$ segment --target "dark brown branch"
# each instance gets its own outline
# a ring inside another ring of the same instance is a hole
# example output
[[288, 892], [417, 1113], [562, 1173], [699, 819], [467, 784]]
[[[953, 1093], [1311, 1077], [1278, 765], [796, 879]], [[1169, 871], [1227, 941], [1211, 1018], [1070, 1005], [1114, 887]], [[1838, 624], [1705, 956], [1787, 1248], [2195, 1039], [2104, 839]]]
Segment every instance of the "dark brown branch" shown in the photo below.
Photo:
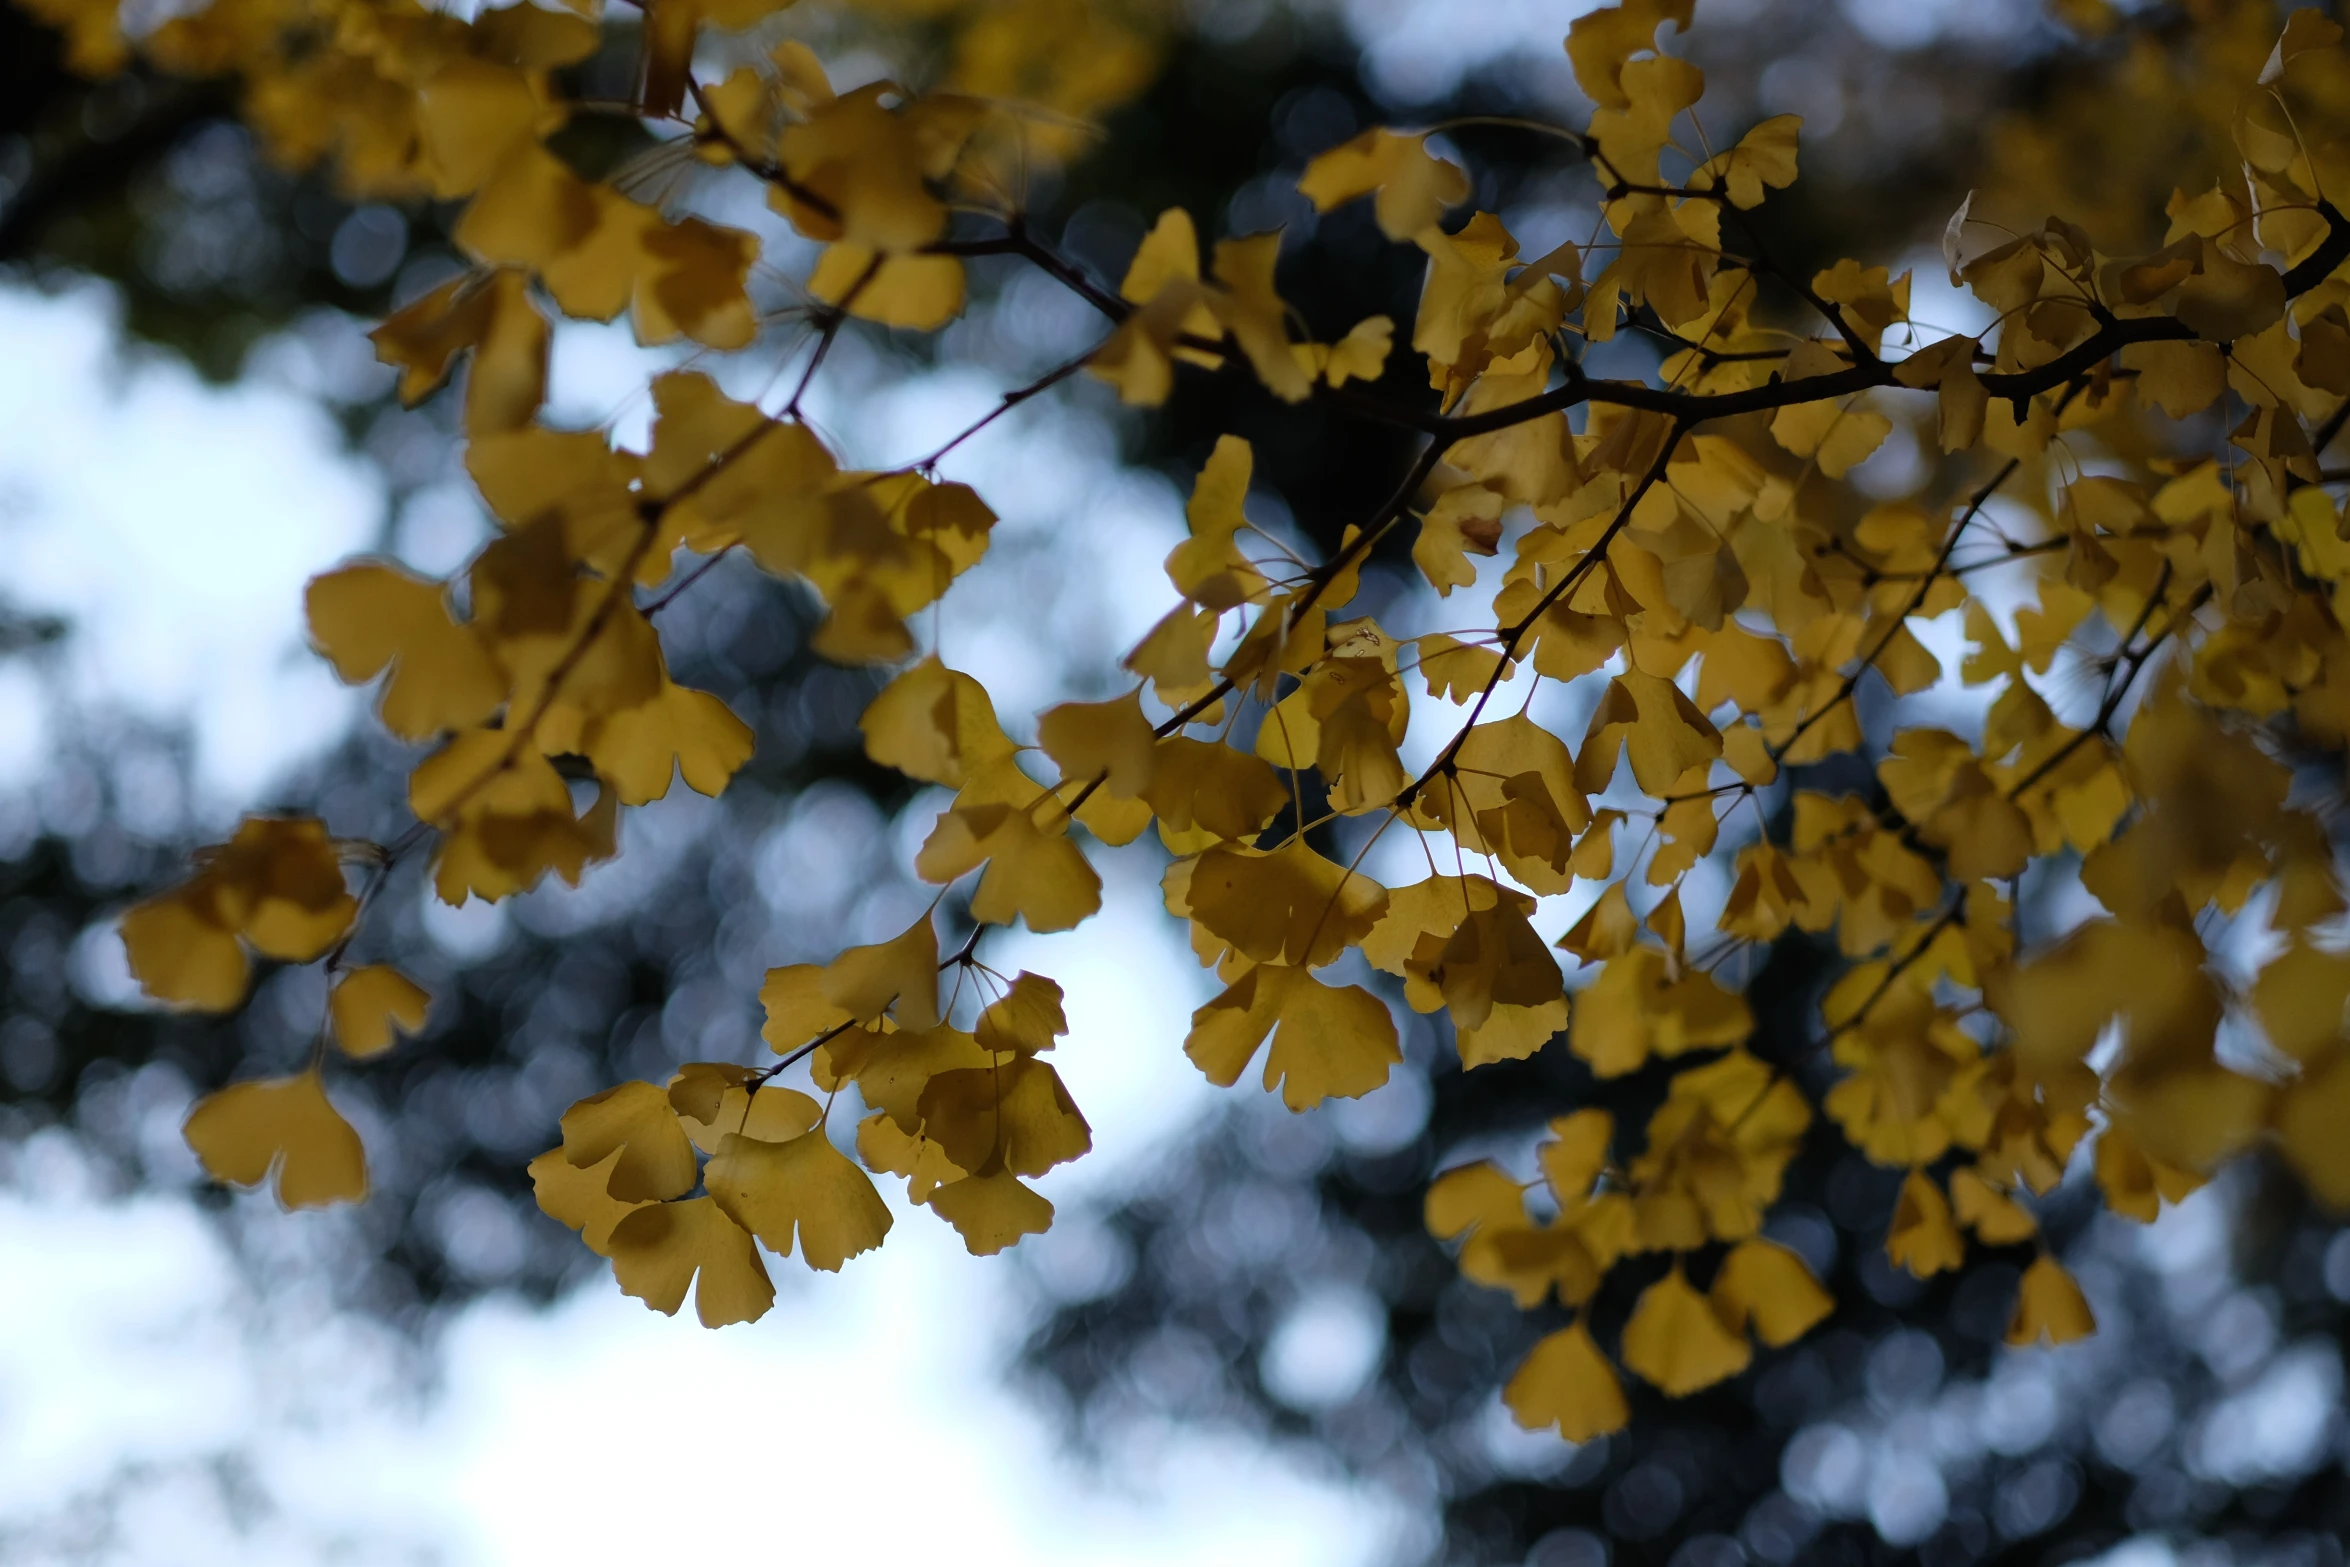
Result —
[[976, 240], [942, 241], [925, 248], [924, 253], [962, 257], [1014, 255], [1030, 262], [1072, 291], [1113, 323], [1122, 323], [1136, 307], [1092, 282], [1080, 267], [1034, 236], [1020, 213], [1007, 218], [1007, 232], [1001, 237]]
[[997, 406], [963, 429], [925, 457], [911, 465], [917, 472], [928, 472], [959, 446], [1017, 407], [1041, 394], [1084, 367], [1098, 350], [1090, 349], [1056, 367], [1037, 380], [1001, 395]]
[[2283, 278], [2284, 289], [2288, 297], [2296, 297], [2310, 291], [2326, 280], [2346, 260], [2350, 260], [2350, 225], [2331, 203], [2321, 198], [2316, 204], [2316, 211], [2328, 226], [2327, 236], [2310, 255], [2286, 271]]

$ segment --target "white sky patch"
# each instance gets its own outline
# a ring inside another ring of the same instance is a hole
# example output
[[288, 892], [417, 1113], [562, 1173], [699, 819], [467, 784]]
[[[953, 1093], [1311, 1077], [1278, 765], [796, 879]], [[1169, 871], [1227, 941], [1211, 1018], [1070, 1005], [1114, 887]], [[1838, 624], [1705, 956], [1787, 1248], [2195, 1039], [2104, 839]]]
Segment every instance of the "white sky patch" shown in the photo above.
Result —
[[[1327, 0], [1365, 53], [1365, 73], [1375, 93], [1397, 106], [1427, 103], [1449, 95], [1476, 74], [1504, 67], [1551, 89], [1552, 101], [1579, 101], [1562, 45], [1573, 20], [1597, 8], [1601, 0], [1490, 0], [1445, 4], [1419, 0]], [[1947, 37], [1977, 39], [2011, 37], [2027, 28], [2034, 14], [2028, 0], [1841, 0], [1845, 20], [1878, 47], [1897, 52], [1922, 50]], [[1763, 0], [1709, 0], [1696, 13], [1698, 27], [1713, 34], [1752, 23]], [[1262, 15], [1263, 5], [1231, 0], [1221, 9], [1235, 21]], [[1688, 52], [1669, 25], [1661, 30], [1671, 53]]]
[[1575, 96], [1562, 44], [1574, 18], [1597, 8], [1598, 0], [1482, 0], [1475, 4], [1432, 5], [1420, 0], [1343, 0], [1338, 7], [1349, 30], [1366, 51], [1365, 67], [1374, 89], [1383, 97], [1402, 104], [1429, 102], [1453, 92], [1467, 77], [1508, 60], [1550, 67], [1565, 83], [1570, 100]]
[[[960, 1563], [1336, 1563], [1368, 1557], [1386, 1520], [1378, 1507], [1307, 1481], [1247, 1445], [1201, 1439], [1172, 1444], [1155, 1471], [1098, 1484], [1074, 1473], [1035, 1413], [993, 1382], [995, 1347], [1013, 1323], [1001, 1305], [1002, 1267], [964, 1257], [953, 1236], [937, 1230], [895, 1235], [876, 1265], [817, 1282], [752, 1329], [711, 1334], [651, 1319], [634, 1303], [580, 1295], [546, 1324], [496, 1307], [473, 1312], [448, 1347], [451, 1381], [477, 1402], [524, 1419], [450, 1431], [448, 1482], [477, 1530], [475, 1559], [516, 1567], [652, 1558], [675, 1549], [684, 1515], [696, 1553], [791, 1543], [795, 1555], [815, 1559], [861, 1552], [883, 1537], [912, 1552], [949, 1539]], [[675, 1478], [657, 1487], [613, 1487], [645, 1458], [669, 1466]], [[577, 1411], [551, 1424], [547, 1411]]]
[[0, 787], [22, 788], [37, 780], [51, 753], [50, 702], [38, 676], [21, 661], [0, 663]]
[[[381, 485], [313, 401], [267, 385], [208, 386], [180, 362], [123, 351], [109, 292], [92, 286], [57, 295], [0, 288], [0, 337], [13, 364], [40, 371], [0, 378], [0, 573], [15, 609], [66, 616], [73, 628], [62, 654], [62, 699], [80, 710], [114, 705], [162, 722], [185, 718], [195, 731], [200, 790], [217, 797], [248, 798], [292, 763], [325, 747], [348, 725], [356, 703], [302, 644], [302, 587], [307, 578], [372, 541], [383, 512]], [[10, 718], [26, 706], [21, 689], [0, 692]], [[0, 745], [0, 771], [23, 762]]]
[[[1334, 1565], [1371, 1559], [1397, 1523], [1384, 1506], [1225, 1438], [1176, 1436], [1147, 1471], [1094, 1476], [1079, 1468], [1038, 1413], [995, 1379], [1003, 1346], [1017, 1326], [1004, 1261], [970, 1259], [944, 1225], [902, 1225], [883, 1252], [813, 1281], [795, 1261], [775, 1266], [782, 1297], [767, 1319], [713, 1333], [650, 1313], [605, 1285], [581, 1291], [547, 1314], [495, 1299], [462, 1312], [439, 1344], [438, 1379], [428, 1394], [400, 1382], [393, 1347], [370, 1326], [319, 1312], [303, 1288], [241, 1276], [211, 1225], [179, 1199], [95, 1200], [59, 1138], [31, 1151], [24, 1183], [0, 1191], [0, 1265], [10, 1282], [7, 1333], [0, 1333], [0, 1543], [13, 1563], [85, 1558], [91, 1498], [112, 1486], [133, 1502], [114, 1514], [106, 1559], [236, 1564], [429, 1559], [510, 1567], [753, 1553], [763, 1559], [783, 1540], [809, 1559], [859, 1552], [877, 1537], [951, 1539], [958, 1562], [1049, 1567], [1102, 1562]], [[299, 1216], [262, 1222], [290, 1227], [333, 1222]]]

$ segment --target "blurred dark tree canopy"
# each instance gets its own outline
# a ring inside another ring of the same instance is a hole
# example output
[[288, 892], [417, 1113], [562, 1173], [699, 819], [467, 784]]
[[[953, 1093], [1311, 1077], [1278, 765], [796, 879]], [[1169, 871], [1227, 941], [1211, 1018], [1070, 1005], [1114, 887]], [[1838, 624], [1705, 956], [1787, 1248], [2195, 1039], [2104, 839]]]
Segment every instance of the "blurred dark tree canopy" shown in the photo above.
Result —
[[[1924, 1283], [1890, 1267], [1881, 1246], [1899, 1182], [1815, 1121], [1768, 1230], [1807, 1259], [1839, 1303], [1822, 1329], [1697, 1398], [1637, 1393], [1629, 1431], [1579, 1447], [1515, 1430], [1495, 1389], [1550, 1321], [1463, 1279], [1421, 1220], [1430, 1176], [1475, 1155], [1526, 1164], [1539, 1127], [1564, 1106], [1603, 1101], [1638, 1119], [1663, 1091], [1661, 1071], [1602, 1086], [1562, 1049], [1464, 1074], [1435, 1022], [1415, 1019], [1398, 1079], [1369, 1099], [1296, 1117], [1243, 1094], [1125, 1196], [1023, 1249], [1042, 1312], [1018, 1371], [1090, 1450], [1145, 1453], [1158, 1422], [1228, 1425], [1307, 1451], [1440, 1520], [1405, 1552], [1466, 1564], [2061, 1562], [2155, 1533], [2215, 1561], [2336, 1564], [2350, 1517], [2340, 1393], [2350, 1246], [2281, 1168], [2241, 1168], [2187, 1222], [2143, 1233], [2060, 1193], [2041, 1215], [2097, 1307], [2097, 1338], [2056, 1354], [2010, 1355], [2001, 1342], [2025, 1245]], [[412, 864], [385, 903], [406, 912], [370, 940], [433, 956], [431, 1048], [391, 1056], [361, 1083], [377, 1193], [348, 1223], [368, 1259], [352, 1304], [409, 1320], [494, 1287], [546, 1296], [601, 1264], [533, 1205], [523, 1168], [573, 1100], [605, 1084], [751, 1048], [764, 969], [831, 950], [840, 928], [918, 897], [887, 845], [906, 780], [867, 761], [855, 722], [881, 677], [828, 664], [807, 647], [816, 611], [798, 589], [725, 566], [668, 645], [678, 679], [714, 691], [756, 728], [757, 753], [721, 801], [675, 799], [650, 813], [626, 873], [467, 931], [427, 933]], [[1762, 237], [1794, 271], [1905, 241], [1924, 257], [1970, 187], [2006, 194], [2010, 210], [2075, 212], [2111, 247], [2153, 246], [2164, 196], [2212, 175], [2161, 105], [2265, 51], [2279, 16], [2264, 4], [2147, 5], [2113, 28], [2073, 30], [2022, 5], [1742, 0], [1712, 10], [1692, 44], [1724, 127], [1783, 111], [1807, 116], [1804, 181], [1761, 213]], [[95, 85], [68, 72], [53, 32], [0, 6], [0, 276], [19, 289], [106, 279], [130, 333], [226, 380], [272, 335], [356, 330], [454, 271], [449, 209], [349, 201], [258, 156], [226, 87], [139, 69]], [[1583, 113], [1559, 59], [1507, 50], [1403, 102], [1364, 40], [1388, 7], [1211, 2], [1190, 8], [1151, 84], [1051, 186], [1030, 193], [1035, 225], [1111, 287], [1157, 212], [1182, 205], [1212, 234], [1285, 226], [1280, 285], [1324, 338], [1375, 312], [1411, 319], [1420, 255], [1378, 244], [1364, 204], [1317, 216], [1293, 189], [1304, 160], [1376, 122], [1451, 120], [1481, 179], [1474, 199], [1544, 245], [1592, 222], [1592, 189], [1567, 145], [1509, 122]], [[297, 1057], [318, 976], [287, 971], [225, 1023], [107, 1006], [76, 981], [75, 949], [128, 901], [171, 877], [192, 844], [186, 814], [131, 797], [189, 777], [185, 738], [95, 713], [52, 762], [42, 804], [0, 807], [0, 1135], [68, 1125], [128, 1183], [186, 1179], [176, 1123], [191, 1091]], [[1162, 416], [1117, 424], [1125, 460], [1189, 479], [1219, 434], [1240, 433], [1302, 534], [1327, 548], [1398, 483], [1412, 454], [1396, 431], [1277, 400], [1232, 369], [1183, 381]], [[1833, 944], [1791, 932], [1751, 972], [1757, 1051], [1819, 1097], [1832, 1077], [1815, 1021]], [[280, 784], [267, 805], [321, 812], [336, 832], [389, 839], [406, 821], [393, 743], [370, 729]], [[384, 375], [337, 405], [396, 502], [457, 470], [453, 400], [401, 410]], [[1005, 360], [1051, 309], [1012, 268], [974, 270], [974, 313], [935, 343], [875, 351]], [[75, 627], [6, 611], [0, 657], [40, 663]], [[1362, 611], [1411, 588], [1401, 545], [1372, 562]], [[1806, 785], [1873, 790], [1872, 751], [1818, 767]], [[1610, 1334], [1660, 1263], [1613, 1279], [1596, 1312]], [[2079, 107], [2125, 75], [2148, 107], [2133, 121]], [[1635, 331], [1598, 351], [1635, 372], [1662, 354]], [[1432, 403], [1400, 355], [1381, 389]], [[1883, 693], [1864, 689], [1863, 725], [1883, 745]], [[630, 65], [602, 55], [575, 69], [618, 79]]]

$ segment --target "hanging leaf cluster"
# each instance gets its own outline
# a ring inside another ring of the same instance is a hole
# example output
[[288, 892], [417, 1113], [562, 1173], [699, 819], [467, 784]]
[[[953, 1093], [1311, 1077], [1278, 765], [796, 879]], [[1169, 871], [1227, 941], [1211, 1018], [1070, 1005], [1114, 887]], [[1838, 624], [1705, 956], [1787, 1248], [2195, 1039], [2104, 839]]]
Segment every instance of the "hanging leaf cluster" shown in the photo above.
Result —
[[[610, 26], [594, 4], [450, 14], [376, 0], [197, 7], [133, 38], [109, 3], [37, 0], [93, 73], [139, 53], [171, 71], [236, 73], [265, 143], [360, 193], [451, 201], [470, 270], [383, 322], [373, 339], [413, 402], [463, 368], [467, 466], [501, 533], [446, 582], [363, 559], [310, 585], [311, 638], [395, 735], [431, 746], [407, 783], [416, 829], [385, 845], [335, 839], [320, 822], [256, 818], [123, 922], [134, 973], [160, 1002], [218, 1012], [241, 1002], [253, 956], [329, 969], [334, 1072], [354, 1071], [424, 1022], [425, 995], [391, 966], [346, 964], [393, 864], [425, 855], [440, 898], [500, 900], [614, 856], [619, 814], [685, 786], [716, 795], [751, 753], [751, 732], [719, 699], [671, 680], [661, 637], [705, 563], [733, 551], [822, 599], [820, 653], [898, 671], [861, 721], [871, 758], [948, 792], [915, 863], [977, 929], [942, 958], [935, 907], [891, 940], [768, 975], [763, 1063], [704, 1062], [582, 1099], [532, 1169], [541, 1201], [653, 1308], [726, 1324], [768, 1309], [770, 1254], [832, 1271], [886, 1238], [885, 1175], [986, 1254], [1051, 1223], [1036, 1179], [1091, 1145], [1051, 1055], [1067, 1028], [1058, 984], [979, 960], [990, 930], [1068, 931], [1102, 905], [1086, 843], [1164, 845], [1163, 899], [1217, 989], [1190, 1017], [1185, 1053], [1216, 1084], [1253, 1080], [1296, 1112], [1379, 1088], [1401, 1060], [1396, 1005], [1445, 1017], [1464, 1069], [1568, 1050], [1602, 1081], [1651, 1072], [1663, 1086], [1644, 1121], [1560, 1104], [1530, 1185], [1493, 1162], [1445, 1172], [1425, 1200], [1467, 1278], [1569, 1315], [1508, 1381], [1517, 1417], [1583, 1441], [1627, 1420], [1620, 1366], [1675, 1397], [1713, 1385], [1820, 1322], [1833, 1304], [1799, 1256], [1762, 1236], [1788, 1164], [1818, 1121], [1904, 1177], [1887, 1253], [1921, 1277], [2038, 1237], [2034, 1205], [2083, 1156], [2113, 1211], [2146, 1220], [2244, 1151], [2274, 1146], [2326, 1200], [2350, 1204], [2350, 957], [2329, 823], [2294, 769], [2350, 742], [2350, 526], [2324, 455], [2350, 414], [2350, 225], [2326, 194], [2350, 185], [2350, 59], [2333, 24], [2300, 11], [2242, 96], [2228, 181], [2175, 195], [2158, 252], [2111, 257], [2061, 217], [2023, 228], [1960, 207], [1942, 261], [1994, 324], [1962, 335], [1911, 318], [1912, 277], [1852, 258], [1807, 275], [1775, 263], [1752, 214], [1798, 178], [1799, 122], [1781, 115], [1720, 147], [1699, 122], [1704, 73], [1673, 51], [1692, 0], [1633, 0], [1576, 18], [1564, 44], [1591, 118], [1555, 131], [1588, 165], [1600, 218], [1589, 239], [1530, 256], [1427, 133], [1379, 127], [1311, 161], [1298, 188], [1321, 211], [1366, 200], [1385, 241], [1425, 258], [1418, 313], [1313, 341], [1278, 288], [1279, 234], [1202, 241], [1189, 212], [1160, 216], [1113, 293], [1027, 227], [1011, 172], [1072, 151], [1071, 121], [1140, 87], [1151, 41], [1099, 8], [1019, 3], [963, 16], [938, 86], [836, 86], [801, 42], [705, 76], [703, 43], [760, 26], [771, 0], [651, 0], [632, 113], [820, 246], [796, 284], [807, 358], [755, 404], [692, 368], [660, 376], [646, 451], [543, 420], [552, 319], [628, 320], [639, 341], [760, 352], [759, 238], [581, 172], [547, 138], [577, 112], [558, 84]], [[1099, 340], [1002, 406], [1070, 381], [1149, 409], [1187, 376], [1249, 376], [1274, 398], [1385, 426], [1412, 460], [1393, 496], [1312, 561], [1251, 520], [1252, 449], [1227, 434], [1198, 469], [1156, 625], [1123, 659], [1120, 694], [1016, 723], [921, 628], [988, 548], [995, 512], [940, 470], [962, 442], [890, 471], [850, 469], [801, 411], [848, 322], [930, 333], [963, 311], [968, 259], [1027, 261], [1099, 315]], [[304, 1205], [363, 1194], [359, 1141], [326, 1098], [326, 1053], [306, 1073], [205, 1099], [186, 1131], [211, 1172]], [[1842, 954], [1818, 1021], [1838, 1079], [1816, 1103], [1757, 1030], [1736, 975], [1791, 930]], [[1980, 724], [1898, 723], [1863, 796], [1782, 777], [1864, 746], [1863, 690], [1915, 695], [1942, 681], [1980, 692]], [[1921, 423], [1966, 487], [1870, 503], [1847, 482], [1901, 424]], [[2010, 1338], [2061, 1344], [2094, 1326], [2079, 1287], [2045, 1250], [2024, 1276]], [[1349, 613], [1371, 552], [1408, 543], [1432, 626]], [[2018, 933], [2019, 881], [2075, 864], [2097, 911], [2055, 938]], [[1617, 1267], [1639, 1259], [1649, 1282], [1608, 1344], [1586, 1310]], [[1588, 350], [1634, 330], [1666, 348], [1651, 378], [1597, 375]], [[1382, 886], [1362, 866], [1380, 840], [1415, 843], [1426, 877]], [[2271, 936], [2249, 973], [2212, 938], [2242, 916]], [[1969, 646], [1950, 668], [1918, 628], [1957, 611]], [[1728, 896], [1700, 900], [1689, 873], [1724, 861]], [[1433, 396], [1382, 393], [1398, 354]], [[862, 1121], [828, 1123], [851, 1084]]]

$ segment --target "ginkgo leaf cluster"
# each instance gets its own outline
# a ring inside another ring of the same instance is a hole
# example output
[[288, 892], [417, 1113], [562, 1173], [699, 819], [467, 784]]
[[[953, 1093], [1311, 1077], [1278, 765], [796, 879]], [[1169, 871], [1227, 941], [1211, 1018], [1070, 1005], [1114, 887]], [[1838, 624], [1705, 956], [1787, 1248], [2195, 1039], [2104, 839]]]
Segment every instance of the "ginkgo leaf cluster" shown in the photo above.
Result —
[[[1799, 177], [1800, 123], [1779, 115], [1726, 142], [1696, 128], [1705, 74], [1676, 50], [1688, 0], [1633, 0], [1575, 18], [1564, 45], [1591, 116], [1557, 131], [1590, 168], [1598, 216], [1590, 235], [1531, 257], [1435, 131], [1376, 127], [1308, 162], [1296, 184], [1318, 210], [1368, 200], [1378, 232], [1425, 268], [1409, 332], [1383, 314], [1316, 342], [1282, 283], [1278, 233], [1203, 239], [1183, 207], [1157, 216], [1113, 292], [1036, 238], [1001, 173], [1072, 148], [1004, 99], [1033, 73], [1046, 106], [1101, 108], [1141, 78], [1126, 44], [997, 38], [931, 86], [836, 87], [813, 51], [789, 41], [719, 80], [696, 75], [701, 31], [744, 31], [774, 7], [731, 3], [651, 12], [633, 105], [814, 249], [785, 316], [763, 308], [761, 236], [565, 161], [559, 71], [602, 37], [591, 14], [416, 15], [289, 62], [269, 25], [193, 11], [138, 42], [163, 67], [241, 72], [266, 135], [361, 190], [449, 200], [470, 270], [381, 324], [374, 341], [411, 401], [462, 374], [467, 467], [500, 532], [445, 581], [359, 560], [310, 585], [311, 640], [421, 755], [407, 783], [417, 830], [393, 845], [339, 843], [321, 823], [258, 818], [122, 924], [136, 975], [160, 1001], [222, 1011], [243, 998], [253, 957], [332, 968], [331, 1034], [355, 1061], [428, 1024], [423, 994], [388, 965], [345, 966], [376, 888], [412, 852], [448, 902], [510, 897], [614, 855], [619, 813], [686, 786], [715, 795], [750, 757], [751, 732], [719, 699], [672, 681], [661, 640], [705, 561], [736, 551], [822, 602], [817, 652], [893, 671], [860, 724], [868, 757], [941, 793], [913, 864], [941, 900], [895, 938], [768, 974], [765, 1063], [702, 1062], [582, 1099], [532, 1170], [541, 1200], [654, 1309], [739, 1322], [772, 1303], [766, 1252], [837, 1270], [892, 1227], [877, 1173], [987, 1254], [1050, 1224], [1039, 1180], [1092, 1142], [1050, 1054], [1068, 1030], [1058, 985], [980, 960], [990, 931], [1066, 932], [1100, 911], [1105, 885], [1086, 846], [1157, 843], [1163, 900], [1205, 972], [1183, 1049], [1213, 1083], [1256, 1081], [1296, 1112], [1379, 1089], [1403, 1058], [1401, 1016], [1438, 1015], [1463, 1071], [1564, 1050], [1597, 1096], [1620, 1079], [1654, 1089], [1641, 1116], [1550, 1104], [1533, 1184], [1492, 1160], [1441, 1174], [1425, 1210], [1469, 1279], [1565, 1317], [1507, 1382], [1518, 1418], [1585, 1441], [1630, 1418], [1619, 1366], [1672, 1397], [1732, 1378], [1836, 1309], [1803, 1260], [1763, 1235], [1797, 1148], [1825, 1132], [1902, 1176], [1886, 1252], [1920, 1277], [1966, 1266], [1977, 1248], [2029, 1248], [2009, 1338], [2063, 1344], [2094, 1327], [2088, 1299], [2042, 1242], [2037, 1204], [2078, 1168], [2117, 1213], [2149, 1220], [2241, 1153], [2274, 1146], [2326, 1200], [2350, 1204], [2350, 958], [2330, 815], [2296, 779], [2350, 744], [2350, 520], [2324, 454], [2350, 416], [2350, 224], [2324, 196], [2349, 172], [2302, 124], [2350, 127], [2339, 30], [2302, 12], [2227, 128], [2236, 176], [2172, 198], [2155, 254], [2110, 256], [2062, 216], [2025, 228], [1959, 209], [1943, 262], [1996, 325], [1959, 335], [1911, 318], [1912, 278], [1861, 258], [1783, 270], [1748, 216]], [[1409, 458], [1395, 497], [1309, 561], [1250, 507], [1255, 453], [1228, 433], [1199, 462], [1152, 628], [1084, 699], [1009, 718], [924, 617], [987, 552], [996, 514], [943, 470], [962, 441], [889, 471], [849, 468], [801, 402], [844, 330], [935, 331], [965, 309], [979, 256], [1034, 263], [1100, 317], [1097, 340], [1001, 407], [1052, 389], [1146, 409], [1215, 376], [1386, 427]], [[662, 374], [644, 451], [548, 418], [550, 321], [626, 316], [638, 339], [760, 359], [811, 344], [799, 375], [752, 402], [700, 367]], [[301, 1203], [358, 1195], [365, 1171], [318, 1070], [215, 1094], [188, 1123], [209, 1169]], [[1790, 937], [1835, 954], [1818, 1040], [1764, 1039], [1740, 984], [1749, 956]], [[1904, 422], [1948, 455], [1913, 495], [1868, 499], [1850, 483]], [[2097, 912], [2065, 931], [2023, 933], [2022, 878], [2072, 865]], [[1872, 740], [1861, 701], [1965, 692], [1980, 723], [1895, 716]], [[1632, 330], [1667, 346], [1652, 378], [1599, 376], [1585, 351]], [[1375, 613], [1356, 602], [1365, 563], [1383, 549], [1428, 587]], [[105, 70], [127, 46], [95, 12], [59, 6], [79, 60]], [[2275, 938], [2248, 980], [2217, 953], [2215, 928], [2246, 918]], [[1390, 887], [1365, 868], [1384, 837], [1428, 869]], [[1919, 630], [1956, 613], [1968, 646], [1948, 667]], [[942, 959], [941, 917], [970, 938]]]

